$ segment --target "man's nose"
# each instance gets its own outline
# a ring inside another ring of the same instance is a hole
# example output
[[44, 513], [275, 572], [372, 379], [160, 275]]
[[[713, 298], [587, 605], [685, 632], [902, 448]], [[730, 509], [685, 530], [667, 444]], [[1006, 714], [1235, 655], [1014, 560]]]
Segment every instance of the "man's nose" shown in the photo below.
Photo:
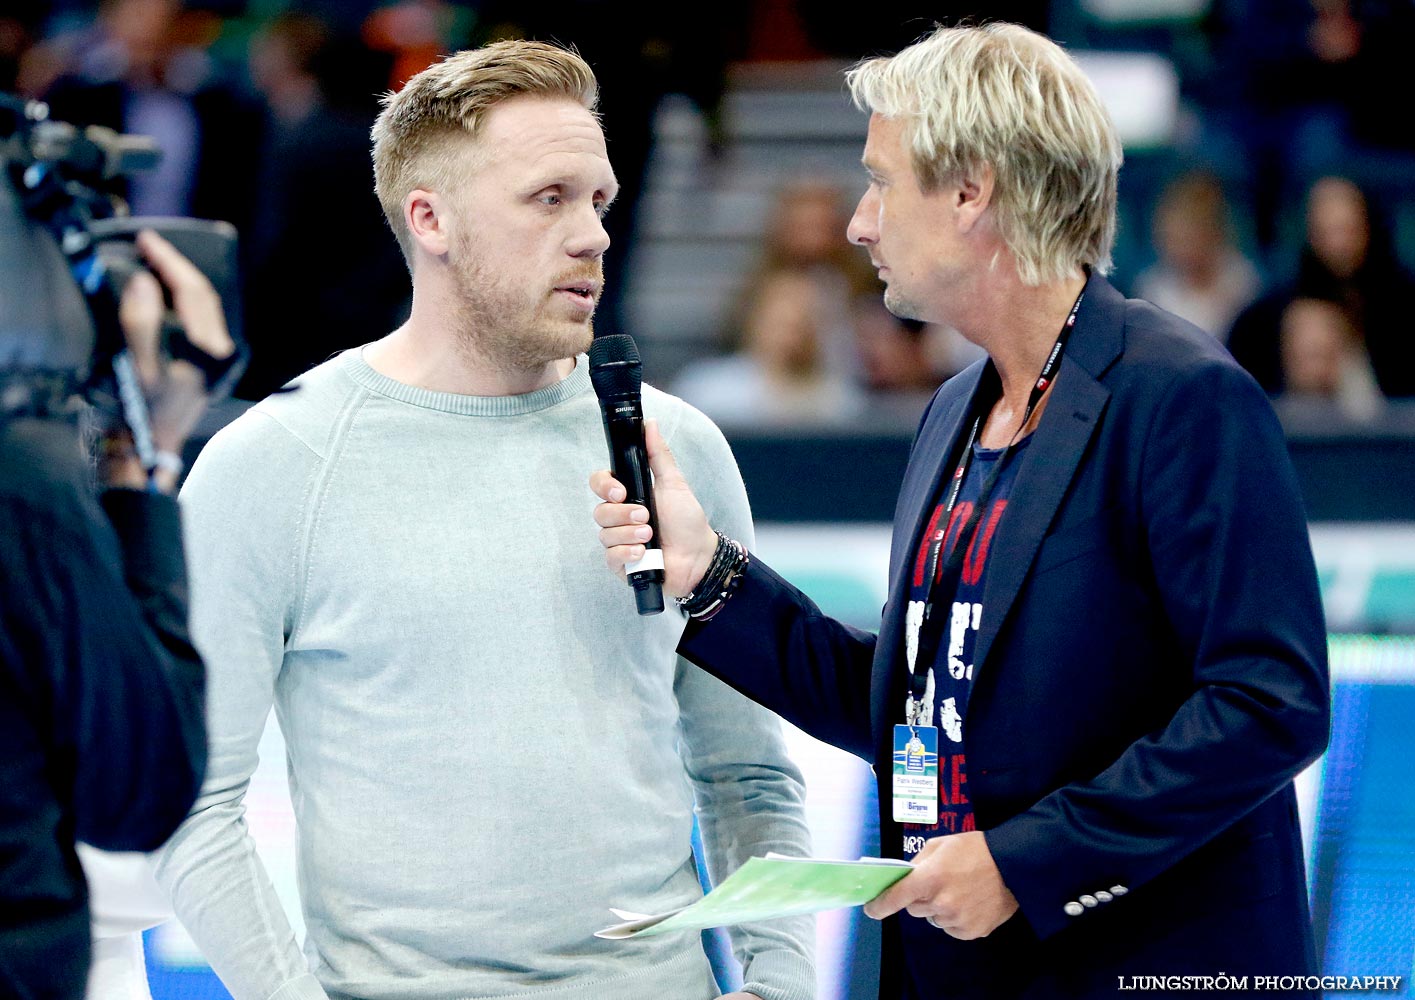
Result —
[[847, 238], [853, 245], [868, 246], [878, 242], [878, 200], [871, 187], [861, 198], [847, 228]]
[[611, 241], [598, 211], [592, 208], [587, 208], [579, 215], [575, 231], [567, 247], [568, 252], [575, 257], [601, 257], [607, 250]]

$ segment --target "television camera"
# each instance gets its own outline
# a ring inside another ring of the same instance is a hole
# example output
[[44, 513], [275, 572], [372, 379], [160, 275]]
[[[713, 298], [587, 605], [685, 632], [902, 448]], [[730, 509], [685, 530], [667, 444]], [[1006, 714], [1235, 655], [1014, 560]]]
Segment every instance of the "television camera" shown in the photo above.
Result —
[[97, 408], [101, 419], [122, 420], [130, 429], [139, 459], [150, 469], [155, 459], [141, 386], [118, 319], [118, 304], [128, 280], [144, 267], [133, 239], [144, 229], [156, 230], [208, 277], [219, 295], [236, 352], [216, 359], [189, 341], [168, 304], [160, 342], [165, 355], [192, 363], [202, 372], [212, 403], [227, 394], [246, 366], [247, 352], [241, 340], [236, 231], [229, 223], [182, 218], [131, 217], [117, 189], [125, 176], [154, 167], [162, 156], [154, 140], [97, 126], [79, 127], [50, 119], [45, 104], [0, 94], [0, 411], [44, 414], [70, 410], [79, 398]]

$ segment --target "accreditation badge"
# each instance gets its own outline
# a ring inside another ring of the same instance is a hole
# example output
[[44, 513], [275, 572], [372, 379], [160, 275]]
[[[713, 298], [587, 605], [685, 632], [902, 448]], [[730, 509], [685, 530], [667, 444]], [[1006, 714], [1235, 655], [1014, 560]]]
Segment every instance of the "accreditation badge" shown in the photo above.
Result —
[[938, 822], [939, 777], [938, 750], [938, 729], [932, 726], [895, 725], [894, 730], [893, 769], [893, 819], [897, 822], [930, 825]]

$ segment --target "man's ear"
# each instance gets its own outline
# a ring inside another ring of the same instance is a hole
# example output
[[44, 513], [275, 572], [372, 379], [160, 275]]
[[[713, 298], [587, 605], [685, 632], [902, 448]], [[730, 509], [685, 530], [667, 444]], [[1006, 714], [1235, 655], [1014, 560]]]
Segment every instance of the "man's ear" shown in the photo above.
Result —
[[403, 200], [404, 219], [414, 243], [431, 256], [444, 256], [451, 249], [450, 208], [447, 199], [438, 193], [415, 187]]
[[983, 217], [990, 205], [995, 181], [995, 172], [990, 164], [980, 164], [967, 168], [957, 183], [956, 191], [959, 225], [962, 232], [969, 233]]

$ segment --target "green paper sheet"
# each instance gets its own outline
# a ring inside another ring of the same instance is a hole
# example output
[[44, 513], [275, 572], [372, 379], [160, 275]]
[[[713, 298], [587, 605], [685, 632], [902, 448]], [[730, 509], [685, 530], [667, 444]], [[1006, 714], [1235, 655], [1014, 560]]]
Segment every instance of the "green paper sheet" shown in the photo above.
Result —
[[804, 914], [864, 904], [905, 876], [913, 867], [905, 861], [863, 858], [857, 861], [804, 859], [769, 855], [764, 858], [752, 858], [696, 903], [665, 914], [647, 915], [612, 910], [626, 921], [599, 931], [595, 936], [614, 940], [682, 931], [690, 931]]

